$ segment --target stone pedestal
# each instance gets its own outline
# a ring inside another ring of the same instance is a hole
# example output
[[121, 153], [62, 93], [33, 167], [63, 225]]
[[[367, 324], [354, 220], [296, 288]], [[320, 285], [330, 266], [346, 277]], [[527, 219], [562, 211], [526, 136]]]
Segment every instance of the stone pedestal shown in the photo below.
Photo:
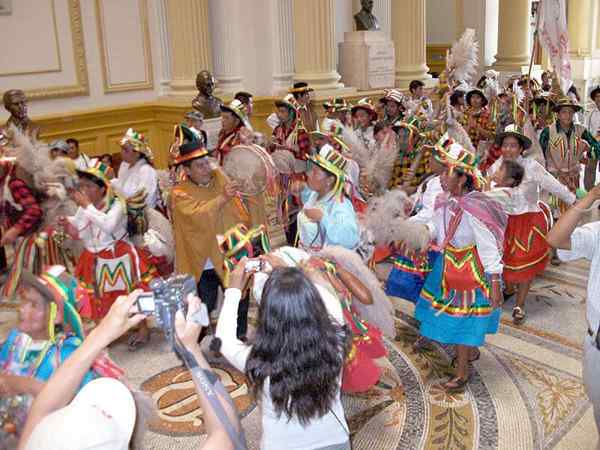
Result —
[[345, 85], [356, 87], [360, 90], [391, 88], [395, 86], [395, 52], [393, 42], [381, 31], [356, 31], [344, 33], [344, 42], [339, 44], [339, 64], [342, 81]]
[[220, 116], [213, 118], [204, 120], [203, 128], [207, 134], [207, 145], [208, 149], [212, 150], [216, 148], [218, 141], [218, 134], [222, 127], [221, 120]]

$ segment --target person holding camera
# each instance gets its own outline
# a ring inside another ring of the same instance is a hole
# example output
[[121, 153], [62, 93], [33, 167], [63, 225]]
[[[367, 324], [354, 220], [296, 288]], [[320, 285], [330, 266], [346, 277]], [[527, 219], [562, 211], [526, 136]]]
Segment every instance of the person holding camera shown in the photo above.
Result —
[[221, 352], [235, 368], [245, 373], [252, 391], [262, 406], [262, 428], [261, 449], [314, 449], [343, 450], [350, 449], [349, 431], [340, 398], [342, 372], [348, 345], [349, 334], [343, 326], [344, 316], [339, 300], [325, 288], [312, 282], [300, 268], [284, 267], [274, 269], [264, 287], [258, 311], [258, 324], [253, 345], [248, 345], [236, 338], [236, 318], [240, 300], [255, 269], [247, 267], [248, 259], [243, 257], [232, 272], [215, 334], [221, 341]]
[[594, 209], [600, 197], [600, 183], [590, 190], [585, 197], [561, 215], [558, 221], [549, 232], [547, 236], [547, 241], [550, 246], [558, 249], [557, 256], [563, 261], [570, 261], [583, 258], [591, 261], [590, 272], [588, 279], [586, 308], [587, 330], [587, 335], [584, 341], [583, 368], [583, 376], [587, 394], [592, 404], [597, 428], [600, 432], [600, 382], [598, 376], [600, 369], [600, 277], [596, 274], [600, 273], [600, 221], [593, 222], [578, 226], [585, 213]]
[[[99, 378], [89, 383], [78, 393], [79, 386], [94, 362], [112, 342], [145, 319], [145, 315], [140, 313], [137, 304], [141, 291], [137, 290], [126, 296], [118, 297], [103, 320], [90, 334], [83, 343], [55, 373], [40, 392], [33, 404], [19, 443], [18, 450], [80, 450], [92, 448], [96, 450], [126, 450], [130, 448], [143, 448], [142, 443], [145, 419], [136, 405], [136, 400], [130, 390], [122, 382], [109, 378]], [[232, 400], [206, 361], [200, 350], [197, 339], [202, 327], [193, 320], [202, 303], [197, 296], [187, 296], [187, 316], [180, 309], [175, 316], [175, 322], [167, 325], [176, 331], [179, 351], [187, 354], [186, 362], [191, 368], [208, 436], [201, 448], [205, 450], [247, 450], [238, 415]], [[202, 370], [202, 377], [196, 377], [197, 369]]]

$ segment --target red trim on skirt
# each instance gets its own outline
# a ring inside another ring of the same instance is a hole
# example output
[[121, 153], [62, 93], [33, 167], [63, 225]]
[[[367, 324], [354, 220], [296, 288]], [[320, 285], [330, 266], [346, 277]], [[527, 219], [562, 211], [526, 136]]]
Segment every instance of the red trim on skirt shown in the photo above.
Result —
[[546, 240], [546, 236], [549, 230], [549, 220], [544, 212], [531, 212], [518, 215], [510, 215], [505, 233], [504, 252], [504, 280], [509, 283], [518, 283], [532, 280], [540, 273], [544, 271], [549, 259], [550, 248]]
[[[88, 291], [91, 302], [90, 308], [82, 307], [88, 311], [81, 311], [81, 315], [96, 321], [101, 319], [105, 316], [116, 299], [121, 295], [126, 295], [136, 289], [149, 290], [148, 283], [158, 275], [157, 269], [150, 261], [150, 255], [145, 249], [137, 248], [125, 241], [118, 241], [115, 245], [114, 250], [106, 249], [96, 253], [91, 252], [86, 249], [82, 253], [75, 269], [75, 275], [82, 284]], [[129, 270], [121, 274], [127, 277], [128, 282], [124, 282], [124, 289], [111, 289], [106, 293], [104, 286], [98, 286], [96, 278], [96, 269], [98, 257], [106, 260], [124, 257], [128, 256], [129, 264]]]

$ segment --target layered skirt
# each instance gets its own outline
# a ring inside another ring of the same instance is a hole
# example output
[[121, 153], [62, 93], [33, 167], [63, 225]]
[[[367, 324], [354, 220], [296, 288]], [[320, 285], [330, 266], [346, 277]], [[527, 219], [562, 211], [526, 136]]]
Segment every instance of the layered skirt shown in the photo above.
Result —
[[489, 300], [490, 286], [486, 278], [475, 245], [462, 248], [446, 247], [441, 255], [436, 259], [431, 272], [427, 277], [415, 310], [415, 318], [421, 322], [420, 331], [421, 335], [440, 343], [479, 346], [483, 345], [486, 334], [497, 333], [501, 310], [493, 308]]
[[543, 211], [526, 213], [518, 215], [510, 215], [505, 234], [503, 259], [504, 263], [504, 269], [503, 276], [506, 283], [516, 283], [525, 282], [533, 279], [544, 270], [549, 260], [550, 248], [546, 240], [546, 236], [551, 226], [551, 216], [549, 210], [543, 205]]

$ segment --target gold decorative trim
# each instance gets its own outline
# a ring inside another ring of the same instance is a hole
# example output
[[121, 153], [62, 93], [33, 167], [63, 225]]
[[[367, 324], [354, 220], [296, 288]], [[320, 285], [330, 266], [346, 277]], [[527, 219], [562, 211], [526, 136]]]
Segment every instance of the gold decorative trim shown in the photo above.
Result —
[[17, 72], [4, 72], [0, 73], [0, 77], [13, 76], [27, 75], [47, 73], [60, 73], [62, 70], [62, 60], [58, 38], [58, 29], [57, 25], [56, 16], [55, 0], [51, 0], [51, 4], [52, 18], [54, 33], [54, 37], [56, 52], [58, 59], [58, 69], [46, 69], [29, 71]]
[[73, 49], [74, 65], [77, 82], [73, 85], [56, 86], [45, 88], [41, 88], [26, 90], [25, 92], [29, 100], [82, 96], [89, 95], [89, 85], [86, 60], [83, 31], [80, 4], [79, 0], [67, 0], [68, 4]]
[[150, 36], [148, 20], [148, 11], [147, 0], [138, 0], [140, 22], [141, 28], [145, 67], [145, 80], [141, 81], [117, 83], [112, 83], [110, 73], [108, 48], [105, 38], [106, 33], [104, 23], [104, 18], [102, 4], [102, 0], [95, 0], [96, 18], [100, 51], [104, 90], [105, 93], [118, 92], [149, 89], [153, 89], [153, 79], [151, 49]]

